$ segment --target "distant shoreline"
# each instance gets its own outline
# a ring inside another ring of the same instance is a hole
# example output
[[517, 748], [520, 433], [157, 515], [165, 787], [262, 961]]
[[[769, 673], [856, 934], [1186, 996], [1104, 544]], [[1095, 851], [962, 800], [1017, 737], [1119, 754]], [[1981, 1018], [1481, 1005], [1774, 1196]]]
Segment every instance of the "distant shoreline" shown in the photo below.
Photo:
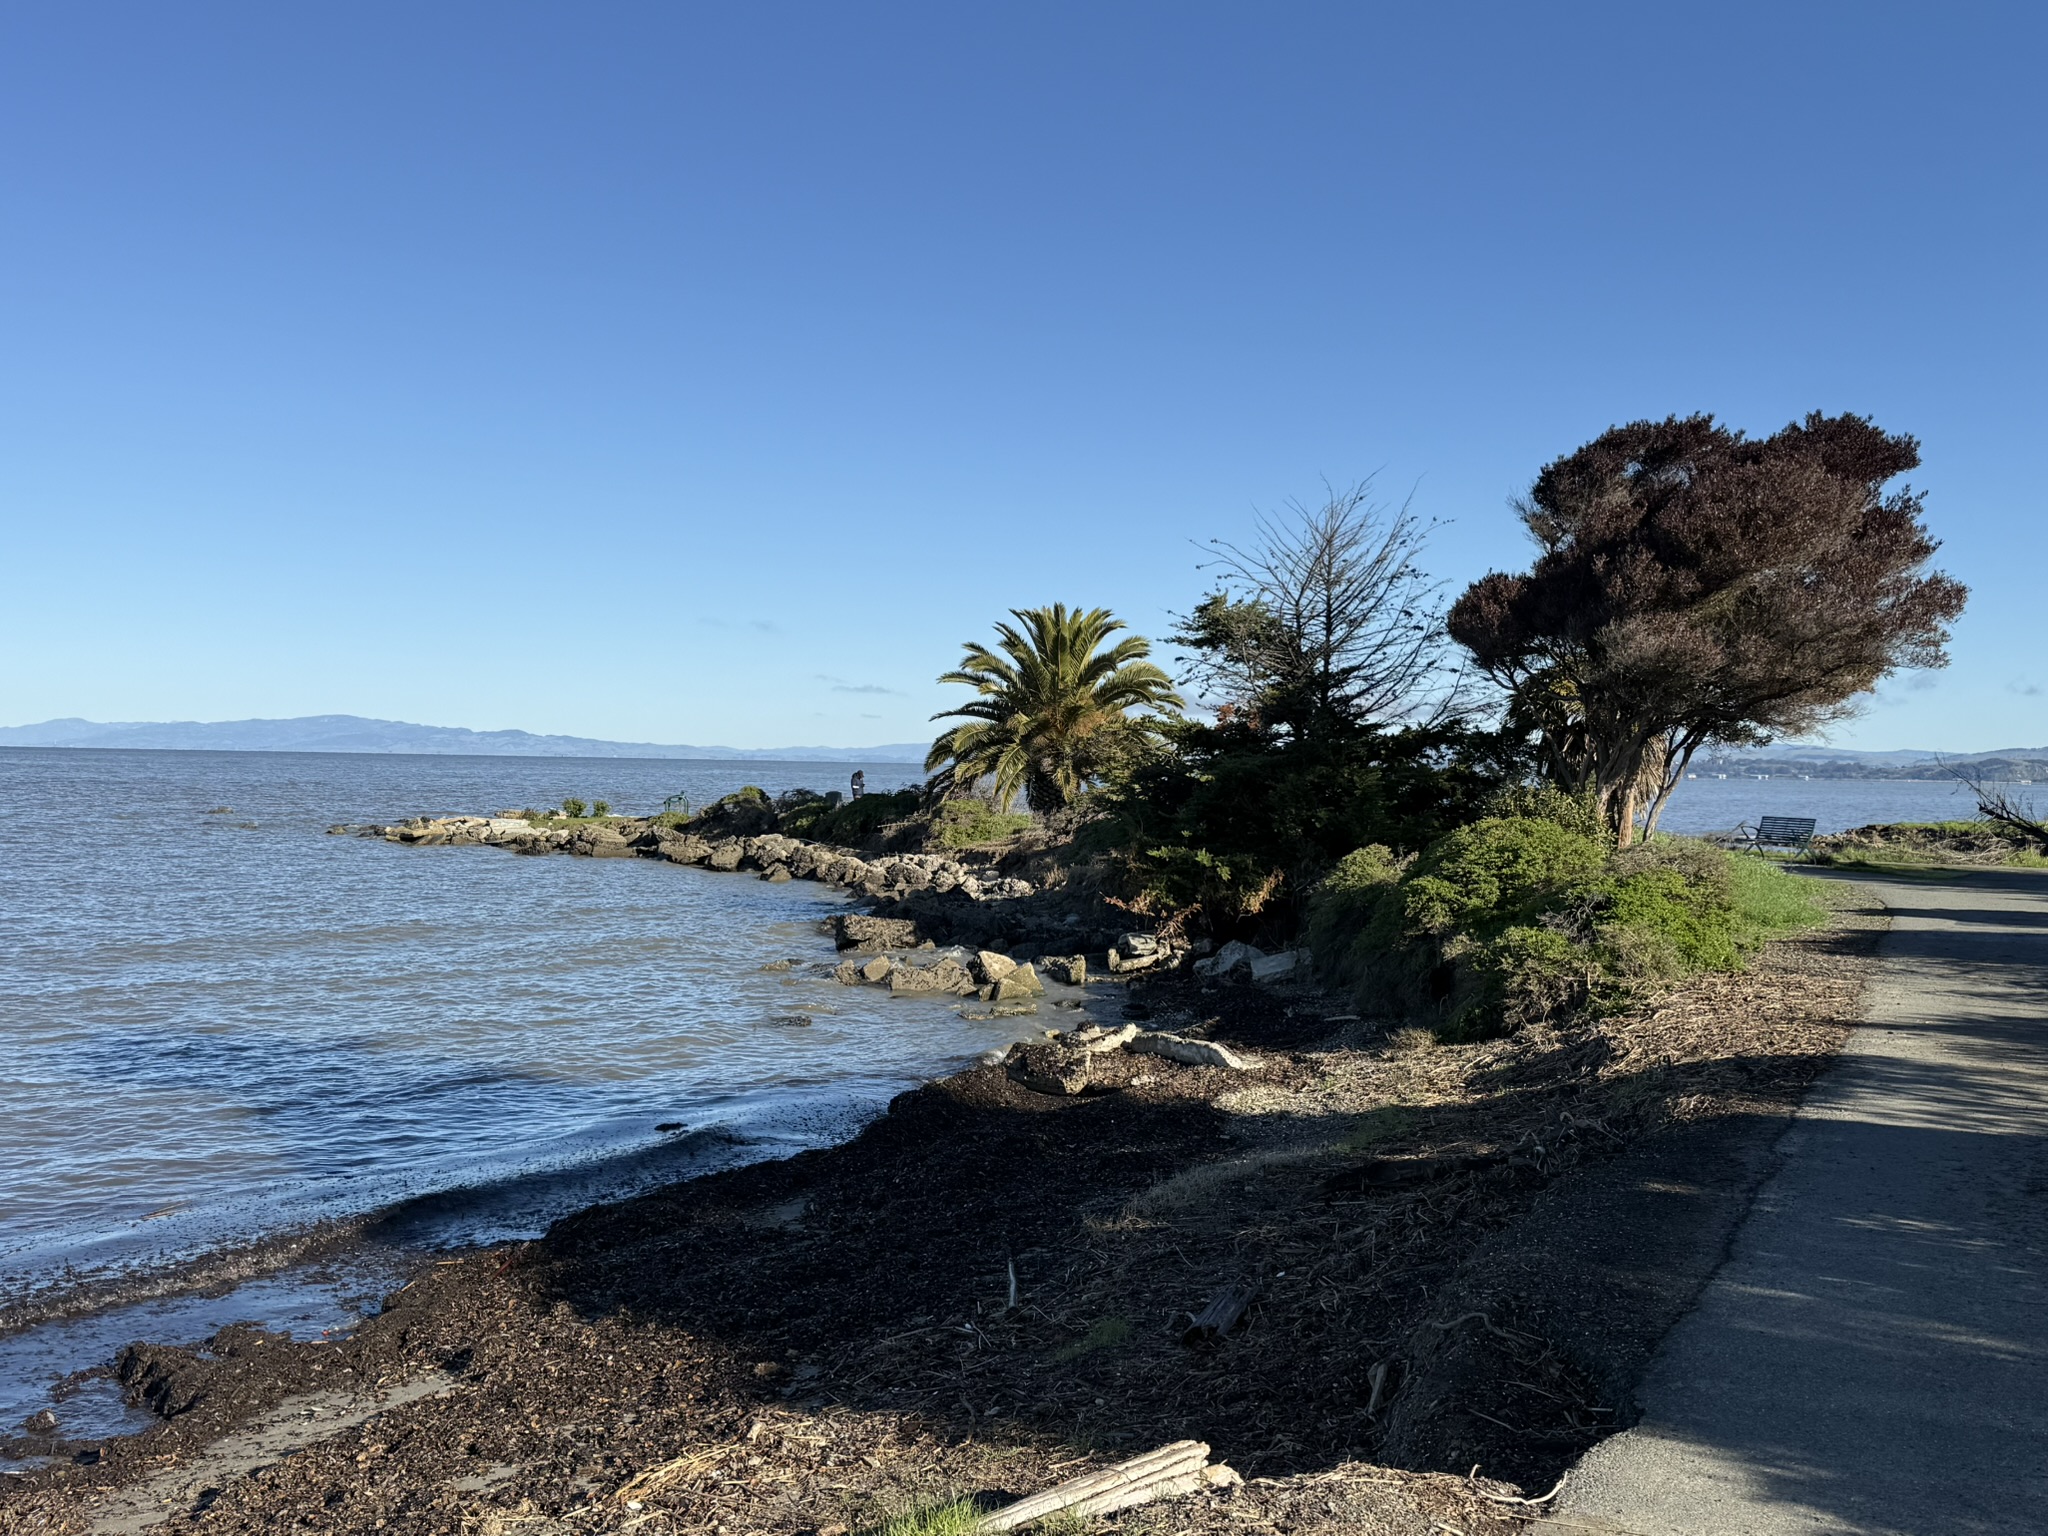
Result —
[[667, 762], [732, 766], [746, 763], [821, 765], [851, 768], [867, 766], [921, 767], [922, 758], [798, 755], [796, 749], [785, 755], [764, 753], [741, 756], [673, 756], [648, 753], [619, 754], [393, 749], [366, 748], [151, 746], [124, 744], [81, 745], [37, 745], [0, 740], [0, 751], [158, 754], [167, 753], [225, 756], [290, 756], [458, 759], [501, 762], [509, 761], [598, 763], [605, 762]]
[[198, 751], [309, 752], [396, 755], [885, 763], [923, 762], [930, 744], [897, 742], [849, 748], [814, 745], [755, 749], [710, 745], [631, 742], [511, 730], [484, 731], [344, 715], [211, 722], [96, 722], [73, 718], [0, 728], [0, 747]]

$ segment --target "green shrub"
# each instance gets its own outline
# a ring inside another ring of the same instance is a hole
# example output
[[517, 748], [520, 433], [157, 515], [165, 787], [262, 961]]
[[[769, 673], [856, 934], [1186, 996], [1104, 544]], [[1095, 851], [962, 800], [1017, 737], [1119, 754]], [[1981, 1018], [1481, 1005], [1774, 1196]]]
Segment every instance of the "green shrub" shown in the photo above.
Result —
[[1726, 882], [1715, 884], [1690, 880], [1679, 868], [1650, 868], [1620, 881], [1606, 909], [1602, 930], [1635, 930], [1623, 943], [1624, 951], [1641, 956], [1668, 953], [1676, 963], [1656, 966], [1651, 973], [1738, 969], [1743, 949], [1738, 941], [1738, 916], [1730, 900]]
[[1596, 795], [1591, 792], [1575, 795], [1549, 784], [1513, 785], [1499, 792], [1488, 805], [1487, 815], [1496, 818], [1529, 818], [1547, 821], [1593, 840], [1606, 842], [1610, 835]]
[[805, 822], [806, 830], [796, 834], [816, 841], [845, 846], [858, 846], [890, 823], [903, 820], [917, 813], [924, 797], [919, 789], [911, 788], [890, 794], [872, 793], [840, 803], [812, 816]]
[[1258, 924], [1281, 928], [1303, 915], [1320, 881], [1351, 851], [1373, 843], [1413, 854], [1451, 827], [1475, 816], [1500, 787], [1498, 767], [1488, 759], [1497, 739], [1456, 728], [1395, 730], [1343, 729], [1310, 740], [1276, 737], [1240, 716], [1211, 726], [1183, 720], [1164, 727], [1171, 747], [1138, 760], [1093, 797], [1099, 816], [1078, 839], [1083, 850], [1107, 855], [1124, 897], [1161, 910], [1201, 908], [1202, 926], [1220, 940]]
[[822, 795], [809, 790], [799, 788], [787, 791], [776, 799], [775, 808], [779, 816], [779, 830], [789, 835], [808, 838], [814, 835], [811, 830], [820, 819], [841, 803], [842, 796], [836, 790]]
[[1405, 866], [1384, 847], [1370, 846], [1350, 854], [1318, 887], [1307, 920], [1307, 937], [1326, 979], [1353, 987], [1365, 1006], [1428, 1021], [1441, 1040], [1483, 1039], [1603, 998], [1617, 1000], [1642, 987], [1705, 971], [1733, 971], [1762, 942], [1822, 920], [1816, 889], [1768, 861], [1728, 853], [1692, 839], [1664, 838], [1616, 852], [1571, 797], [1523, 793], [1494, 801], [1495, 814], [1446, 834]]
[[592, 801], [590, 808], [590, 814], [594, 817], [604, 817], [609, 816], [611, 809], [608, 801], [600, 799]]
[[1304, 935], [1325, 979], [1337, 985], [1355, 986], [1362, 980], [1373, 959], [1399, 932], [1387, 932], [1388, 916], [1399, 909], [1387, 899], [1398, 887], [1404, 863], [1383, 845], [1373, 844], [1348, 854], [1318, 885], [1310, 900]]
[[563, 799], [561, 806], [563, 814], [572, 819], [579, 819], [585, 816], [586, 809], [585, 802], [578, 798], [571, 797]]
[[1616, 867], [1623, 876], [1605, 914], [1601, 936], [1609, 951], [1608, 967], [1623, 984], [1673, 979], [1697, 971], [1739, 969], [1745, 956], [1769, 940], [1819, 923], [1826, 915], [1815, 888], [1768, 860], [1729, 853], [1688, 839], [1661, 839], [1617, 857]]
[[961, 799], [944, 802], [936, 814], [934, 824], [939, 841], [947, 848], [959, 849], [999, 842], [1019, 834], [1033, 824], [1033, 818], [1027, 813], [1002, 811], [990, 802], [978, 799]]
[[1404, 882], [1403, 909], [1408, 927], [1418, 933], [1442, 936], [1461, 929], [1481, 933], [1531, 919], [1568, 898], [1594, 896], [1600, 887], [1608, 855], [1604, 841], [1548, 819], [1528, 816], [1490, 817], [1454, 831], [1438, 841], [1419, 859], [1416, 873]]
[[1439, 1031], [1441, 1038], [1456, 1040], [1486, 1038], [1556, 1014], [1583, 1001], [1598, 979], [1598, 964], [1585, 946], [1561, 928], [1541, 924], [1511, 926], [1471, 950], [1469, 969], [1475, 983], [1457, 1003]]

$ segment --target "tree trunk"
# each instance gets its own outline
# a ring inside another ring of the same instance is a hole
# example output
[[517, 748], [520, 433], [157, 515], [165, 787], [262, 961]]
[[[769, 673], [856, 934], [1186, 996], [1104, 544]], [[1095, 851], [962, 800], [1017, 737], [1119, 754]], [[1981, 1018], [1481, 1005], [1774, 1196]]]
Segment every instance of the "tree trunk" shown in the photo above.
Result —
[[1667, 754], [1665, 770], [1649, 808], [1644, 830], [1645, 838], [1655, 834], [1662, 814], [1678, 783], [1682, 778], [1699, 744], [1696, 739], [1684, 739], [1675, 756]]

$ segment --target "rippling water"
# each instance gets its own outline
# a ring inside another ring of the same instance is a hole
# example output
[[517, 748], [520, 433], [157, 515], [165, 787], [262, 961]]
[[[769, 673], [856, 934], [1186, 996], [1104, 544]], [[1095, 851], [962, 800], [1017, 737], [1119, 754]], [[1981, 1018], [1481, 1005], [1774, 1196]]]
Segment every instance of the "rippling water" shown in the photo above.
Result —
[[[0, 751], [0, 785], [12, 835], [1, 867], [0, 1116], [8, 1174], [0, 1184], [0, 1302], [111, 1269], [119, 1273], [444, 1191], [467, 1192], [402, 1208], [425, 1241], [470, 1240], [532, 1230], [568, 1206], [711, 1157], [735, 1135], [754, 1143], [814, 1140], [843, 1129], [894, 1090], [1014, 1037], [1016, 1025], [967, 1024], [945, 1004], [841, 987], [818, 974], [833, 952], [816, 924], [845, 898], [808, 882], [783, 885], [646, 861], [519, 857], [491, 848], [408, 848], [324, 832], [330, 823], [556, 802], [572, 793], [644, 812], [679, 790], [699, 803], [742, 784], [838, 786], [854, 765], [21, 750]], [[876, 789], [910, 777], [904, 765], [868, 765]]]
[[[1690, 834], [1726, 830], [1766, 815], [1815, 817], [1817, 832], [1825, 834], [1876, 823], [1970, 819], [1976, 814], [1972, 792], [1953, 779], [1885, 780], [1707, 777], [1681, 781], [1661, 822], [1666, 831]], [[2018, 788], [2017, 792], [2048, 807], [2048, 789]]]

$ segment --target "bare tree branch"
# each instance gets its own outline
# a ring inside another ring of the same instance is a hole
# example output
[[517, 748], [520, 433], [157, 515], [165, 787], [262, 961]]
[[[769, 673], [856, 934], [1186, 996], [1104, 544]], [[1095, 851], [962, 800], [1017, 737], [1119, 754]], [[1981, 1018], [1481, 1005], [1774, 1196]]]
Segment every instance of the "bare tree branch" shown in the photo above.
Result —
[[2048, 824], [2037, 812], [2030, 799], [2014, 796], [2007, 787], [1976, 777], [1959, 767], [1942, 762], [1942, 769], [1971, 790], [1976, 802], [1979, 817], [1997, 826], [2003, 831], [2044, 854], [2048, 854]]
[[1417, 561], [1428, 534], [1438, 525], [1421, 521], [1407, 502], [1391, 512], [1372, 501], [1369, 479], [1342, 490], [1332, 489], [1320, 508], [1290, 501], [1279, 513], [1257, 517], [1253, 542], [1209, 541], [1217, 556], [1203, 568], [1219, 573], [1219, 589], [1183, 622], [1174, 637], [1189, 654], [1187, 680], [1210, 704], [1247, 712], [1269, 725], [1306, 736], [1335, 723], [1380, 724], [1441, 718], [1459, 694], [1458, 675], [1447, 669], [1441, 584], [1429, 580]]

